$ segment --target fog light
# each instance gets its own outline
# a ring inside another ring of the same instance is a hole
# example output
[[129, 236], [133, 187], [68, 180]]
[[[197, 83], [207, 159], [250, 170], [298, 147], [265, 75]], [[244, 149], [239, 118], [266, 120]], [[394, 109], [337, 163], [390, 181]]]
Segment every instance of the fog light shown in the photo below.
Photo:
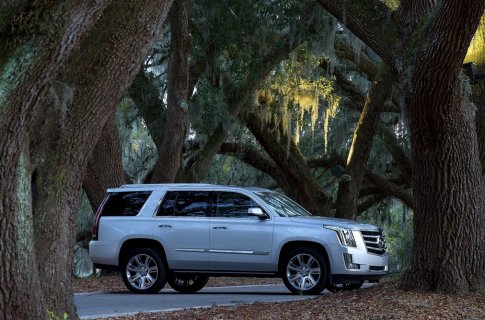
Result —
[[352, 259], [352, 255], [347, 253], [343, 253], [344, 262], [345, 262], [346, 269], [360, 269], [360, 265], [358, 264], [353, 263]]

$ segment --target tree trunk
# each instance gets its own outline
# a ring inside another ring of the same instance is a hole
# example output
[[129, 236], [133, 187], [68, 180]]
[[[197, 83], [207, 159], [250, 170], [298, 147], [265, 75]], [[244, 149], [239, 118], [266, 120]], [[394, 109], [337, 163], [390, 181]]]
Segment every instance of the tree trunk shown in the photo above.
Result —
[[[47, 3], [31, 3], [27, 9], [24, 5], [17, 10], [18, 16], [2, 19], [2, 36], [0, 66], [0, 84], [2, 88], [0, 95], [0, 181], [0, 259], [3, 263], [0, 273], [0, 319], [45, 319], [48, 309], [44, 303], [44, 296], [36, 268], [38, 261], [32, 247], [33, 242], [30, 183], [30, 170], [28, 158], [27, 133], [34, 116], [39, 110], [40, 103], [46, 95], [50, 86], [74, 48], [78, 45], [81, 35], [90, 29], [98, 15], [110, 1], [99, 1], [95, 3], [82, 1], [73, 1], [67, 4]], [[34, 40], [24, 28], [31, 28], [39, 31]], [[23, 21], [26, 25], [15, 25], [19, 20]], [[50, 26], [52, 32], [41, 31]], [[35, 12], [44, 12], [41, 18]], [[19, 34], [9, 33], [15, 29]]]
[[74, 87], [74, 98], [62, 128], [61, 135], [45, 162], [38, 169], [38, 200], [34, 208], [35, 248], [38, 256], [42, 256], [43, 260], [39, 267], [41, 283], [46, 294], [46, 306], [56, 314], [68, 313], [69, 318], [77, 318], [72, 293], [71, 271], [73, 262], [74, 228], [82, 182], [87, 162], [102, 132], [103, 127], [123, 96], [158, 35], [172, 1], [145, 0], [135, 2], [127, 0], [114, 2], [100, 18], [90, 36], [83, 41], [83, 49], [71, 60], [67, 73], [62, 77]]
[[105, 197], [106, 189], [120, 186], [126, 182], [122, 161], [122, 153], [121, 144], [118, 132], [116, 116], [116, 112], [114, 112], [106, 124], [104, 128], [97, 144], [88, 162], [86, 173], [83, 180], [83, 188], [86, 193], [92, 207], [95, 212]]
[[364, 170], [367, 164], [372, 146], [373, 140], [380, 117], [385, 101], [391, 96], [393, 81], [393, 74], [389, 67], [385, 64], [381, 63], [376, 80], [372, 85], [362, 111], [354, 133], [352, 144], [349, 151], [345, 172], [340, 181], [339, 186], [336, 205], [336, 217], [348, 219], [356, 219], [358, 211], [358, 204], [359, 192], [364, 175]]
[[485, 289], [485, 274], [482, 269], [485, 264], [485, 232], [485, 206], [483, 192], [484, 181], [481, 172], [477, 138], [468, 99], [459, 80], [462, 62], [471, 39], [477, 27], [485, 7], [485, 2], [468, 0], [459, 2], [442, 2], [416, 56], [416, 66], [413, 74], [411, 103], [408, 110], [412, 146], [413, 164], [413, 189], [415, 201], [413, 262], [411, 269], [402, 280], [406, 288], [422, 288], [450, 292], [462, 292]]
[[167, 98], [167, 119], [164, 130], [162, 143], [158, 151], [159, 157], [154, 169], [151, 182], [174, 182], [177, 173], [180, 166], [182, 149], [187, 130], [188, 114], [188, 102], [187, 104], [189, 74], [188, 61], [189, 48], [188, 29], [188, 17], [187, 0], [180, 0], [175, 2], [172, 8], [170, 21], [171, 39], [171, 52], [168, 69]]

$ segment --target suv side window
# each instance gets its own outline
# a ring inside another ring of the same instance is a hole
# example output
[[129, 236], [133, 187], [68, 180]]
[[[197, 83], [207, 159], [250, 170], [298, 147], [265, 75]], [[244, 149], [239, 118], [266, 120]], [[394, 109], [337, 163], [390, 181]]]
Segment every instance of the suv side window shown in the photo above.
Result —
[[137, 192], [119, 192], [110, 194], [108, 199], [106, 203], [103, 208], [101, 216], [136, 216], [139, 212], [152, 192], [150, 191], [139, 191]]
[[165, 196], [161, 204], [157, 213], [157, 216], [180, 216], [201, 217], [208, 216], [211, 206], [210, 191], [168, 191]]
[[233, 192], [218, 192], [217, 197], [215, 215], [217, 217], [245, 218], [254, 217], [254, 216], [248, 214], [248, 208], [260, 207], [251, 199], [245, 195]]

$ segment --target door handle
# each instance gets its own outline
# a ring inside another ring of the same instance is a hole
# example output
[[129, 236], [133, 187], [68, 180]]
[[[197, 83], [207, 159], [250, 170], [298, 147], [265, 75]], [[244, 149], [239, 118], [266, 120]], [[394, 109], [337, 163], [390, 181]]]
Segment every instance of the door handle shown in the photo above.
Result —
[[160, 225], [157, 227], [164, 228], [172, 228], [172, 225], [164, 224]]
[[211, 228], [216, 229], [225, 230], [228, 228], [224, 226], [215, 226]]

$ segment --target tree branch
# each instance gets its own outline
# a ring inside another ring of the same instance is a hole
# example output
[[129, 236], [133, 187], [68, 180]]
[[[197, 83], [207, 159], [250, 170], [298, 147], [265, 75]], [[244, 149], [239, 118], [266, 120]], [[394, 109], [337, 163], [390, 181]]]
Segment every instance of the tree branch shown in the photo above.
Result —
[[380, 1], [376, 0], [349, 0], [345, 1], [335, 0], [316, 0], [322, 7], [339, 20], [355, 35], [368, 46], [392, 68], [396, 68], [391, 48], [391, 41], [387, 40], [392, 36], [389, 31], [391, 22], [391, 17], [392, 11]]
[[[365, 171], [364, 178], [378, 188], [381, 193], [388, 196], [392, 196], [399, 199], [405, 203], [408, 207], [413, 208], [413, 198], [412, 193], [401, 186], [398, 185], [383, 175], [374, 172], [366, 166], [364, 170]], [[345, 167], [346, 161], [344, 157], [337, 155], [331, 155], [331, 156], [322, 158], [312, 159], [308, 160], [307, 163], [310, 168], [330, 168], [334, 166], [338, 166]]]

